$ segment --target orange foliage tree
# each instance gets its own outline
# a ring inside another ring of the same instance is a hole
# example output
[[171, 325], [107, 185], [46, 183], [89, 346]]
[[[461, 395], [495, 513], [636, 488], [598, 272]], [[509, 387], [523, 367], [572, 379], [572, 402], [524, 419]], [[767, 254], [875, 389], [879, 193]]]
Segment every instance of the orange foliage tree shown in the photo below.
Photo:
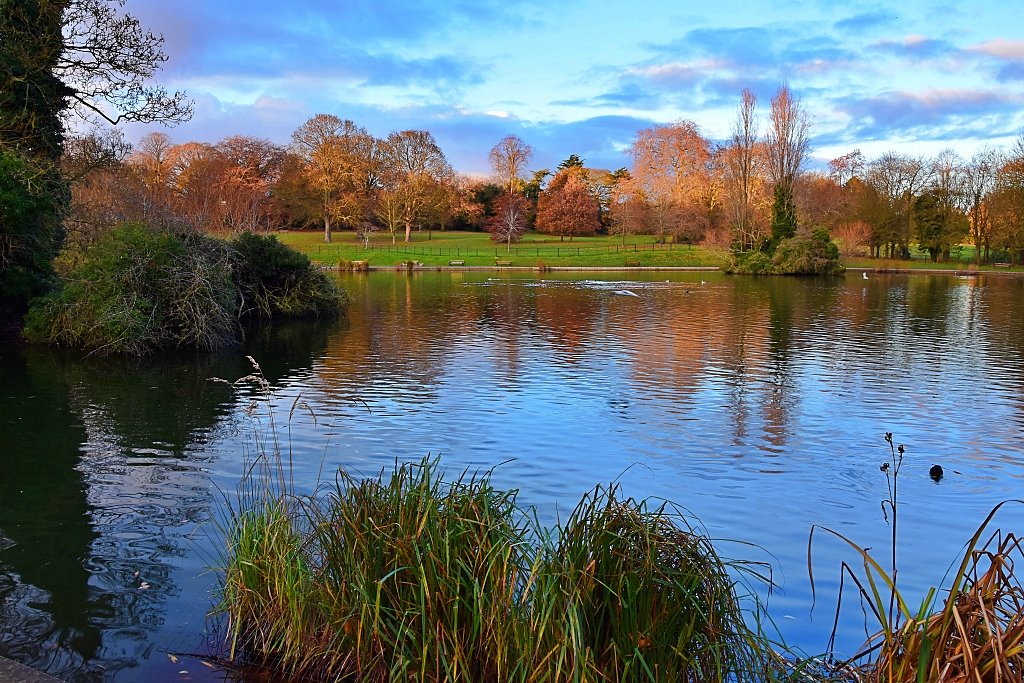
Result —
[[571, 167], [562, 170], [554, 177], [538, 200], [536, 223], [536, 229], [540, 232], [559, 235], [563, 240], [566, 235], [571, 240], [576, 235], [594, 235], [600, 227], [598, 201], [590, 192], [579, 171]]

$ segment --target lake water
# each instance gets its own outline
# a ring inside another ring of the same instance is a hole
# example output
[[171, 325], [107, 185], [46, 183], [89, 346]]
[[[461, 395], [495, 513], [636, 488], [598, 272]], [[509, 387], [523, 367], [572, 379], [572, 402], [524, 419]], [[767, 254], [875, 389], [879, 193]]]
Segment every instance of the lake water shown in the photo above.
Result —
[[[806, 546], [811, 525], [831, 527], [887, 558], [889, 532], [879, 503], [887, 496], [885, 431], [908, 448], [899, 482], [900, 583], [914, 601], [942, 577], [984, 515], [999, 501], [1024, 495], [1024, 280], [1010, 277], [851, 275], [836, 280], [731, 278], [717, 273], [517, 274], [424, 272], [412, 274], [374, 273], [343, 279], [354, 298], [348, 319], [280, 325], [252, 331], [245, 348], [217, 356], [156, 358], [138, 362], [90, 359], [43, 350], [3, 351], [0, 368], [0, 654], [69, 680], [220, 680], [225, 676], [194, 657], [216, 650], [216, 622], [209, 619], [222, 544], [215, 523], [232, 497], [265, 423], [246, 415], [253, 391], [211, 382], [210, 377], [239, 378], [251, 370], [243, 354], [253, 354], [273, 388], [279, 426], [292, 453], [296, 485], [307, 491], [340, 464], [368, 475], [433, 453], [450, 469], [495, 467], [495, 484], [513, 488], [548, 524], [564, 516], [594, 484], [618, 480], [630, 496], [667, 498], [692, 511], [726, 557], [770, 562], [776, 584], [768, 609], [789, 642], [811, 654], [824, 650], [831, 626], [841, 562], [857, 560], [840, 542], [816, 536], [813, 556], [818, 594], [812, 613]], [[864, 618], [850, 601], [840, 624], [838, 651], [851, 655], [865, 637]], [[999, 517], [1004, 530], [1024, 532], [1024, 511], [1017, 505]], [[947, 476], [937, 483], [927, 476], [932, 464], [942, 464]], [[309, 406], [286, 417], [298, 396]]]

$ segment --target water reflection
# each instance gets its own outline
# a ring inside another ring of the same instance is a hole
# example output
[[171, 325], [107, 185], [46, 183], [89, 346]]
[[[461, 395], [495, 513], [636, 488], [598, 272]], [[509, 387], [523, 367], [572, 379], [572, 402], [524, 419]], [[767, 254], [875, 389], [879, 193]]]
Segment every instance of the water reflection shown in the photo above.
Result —
[[[0, 399], [5, 441], [0, 482], [0, 653], [65, 680], [80, 681], [180, 677], [181, 666], [167, 652], [202, 652], [213, 577], [204, 571], [215, 559], [219, 542], [206, 536], [220, 494], [209, 475], [217, 454], [214, 442], [236, 431], [238, 396], [208, 379], [214, 376], [236, 377], [249, 371], [248, 362], [237, 352], [222, 356], [172, 357], [139, 361], [87, 359], [32, 349], [22, 355], [0, 359], [4, 391]], [[327, 323], [277, 329], [252, 328], [253, 349], [267, 360], [263, 369], [274, 382], [298, 365], [310, 365], [311, 342], [325, 338]], [[220, 675], [199, 665], [191, 680], [220, 679]]]
[[[771, 605], [787, 637], [812, 652], [823, 647], [843, 548], [820, 548], [819, 614], [810, 618], [805, 562], [810, 524], [833, 526], [866, 545], [884, 549], [889, 534], [878, 510], [886, 485], [878, 470], [887, 430], [909, 445], [901, 514], [906, 563], [900, 574], [911, 594], [934, 582], [993, 503], [1018, 495], [1024, 474], [1024, 319], [1024, 280], [887, 275], [830, 280], [730, 278], [719, 274], [651, 274], [637, 280], [547, 273], [507, 278], [469, 272], [355, 275], [343, 279], [354, 300], [348, 319], [250, 329], [247, 347], [274, 386], [282, 417], [301, 394], [316, 416], [297, 415], [286, 427], [298, 485], [309, 491], [338, 464], [370, 474], [399, 461], [440, 453], [451, 469], [496, 466], [495, 485], [518, 488], [544, 521], [552, 523], [596, 483], [618, 478], [632, 495], [669, 497], [694, 511], [714, 536], [761, 543], [775, 554], [776, 576], [783, 588]], [[240, 351], [219, 357], [150, 359], [140, 364], [75, 359], [41, 352], [3, 360], [3, 424], [13, 448], [4, 451], [0, 492], [0, 652], [69, 679], [176, 677], [178, 670], [164, 653], [201, 650], [213, 577], [202, 573], [218, 548], [203, 535], [244, 470], [251, 430], [243, 415], [248, 393], [208, 382], [210, 376], [237, 378], [251, 369]], [[848, 650], [859, 644], [864, 628], [855, 617], [841, 624], [840, 640]], [[933, 461], [952, 473], [938, 485], [926, 476]], [[1012, 513], [1008, 528], [1024, 528], [1024, 515]]]

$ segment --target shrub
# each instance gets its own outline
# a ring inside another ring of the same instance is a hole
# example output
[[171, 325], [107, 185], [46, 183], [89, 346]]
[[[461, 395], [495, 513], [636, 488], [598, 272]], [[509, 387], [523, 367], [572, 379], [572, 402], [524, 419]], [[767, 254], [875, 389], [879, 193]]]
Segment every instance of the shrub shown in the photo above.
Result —
[[778, 244], [772, 257], [772, 264], [774, 272], [781, 274], [833, 275], [841, 273], [846, 269], [841, 265], [839, 249], [831, 240], [828, 231], [823, 228], [816, 228], [810, 236], [800, 234], [784, 239]]
[[156, 349], [178, 346], [213, 348], [222, 346], [236, 339], [235, 300], [226, 244], [197, 234], [186, 239], [150, 231], [138, 224], [128, 224], [109, 232], [90, 249], [81, 264], [69, 273], [59, 291], [35, 302], [26, 319], [25, 335], [29, 340], [102, 352], [140, 355]]
[[736, 255], [733, 262], [725, 268], [726, 272], [742, 274], [769, 274], [774, 272], [771, 257], [766, 253], [759, 251], [750, 251]]
[[309, 264], [309, 260], [273, 239], [244, 235], [231, 243], [198, 234], [175, 235], [152, 231], [140, 224], [125, 224], [105, 234], [75, 259], [57, 292], [37, 300], [26, 317], [24, 335], [29, 341], [78, 348], [92, 352], [142, 355], [160, 349], [179, 347], [213, 349], [233, 344], [240, 338], [239, 319], [246, 315], [303, 315], [339, 310], [345, 302], [336, 285]]
[[799, 233], [791, 237], [783, 239], [776, 245], [771, 242], [767, 243], [765, 250], [735, 254], [733, 262], [725, 268], [726, 272], [748, 274], [815, 275], [834, 275], [842, 273], [845, 269], [840, 262], [839, 248], [831, 241], [828, 231], [822, 228], [817, 228], [809, 235]]
[[265, 236], [245, 232], [232, 241], [235, 278], [239, 293], [241, 314], [268, 318], [276, 314], [291, 316], [307, 316], [336, 312], [346, 304], [347, 300], [344, 294], [330, 277], [315, 268], [308, 257], [281, 243], [275, 235]]

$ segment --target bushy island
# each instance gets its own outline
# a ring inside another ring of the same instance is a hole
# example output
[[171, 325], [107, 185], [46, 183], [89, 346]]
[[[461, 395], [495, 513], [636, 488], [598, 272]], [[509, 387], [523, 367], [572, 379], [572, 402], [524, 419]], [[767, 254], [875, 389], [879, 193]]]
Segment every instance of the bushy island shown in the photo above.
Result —
[[763, 249], [734, 254], [732, 261], [724, 267], [725, 272], [739, 274], [766, 275], [840, 275], [846, 270], [841, 263], [839, 249], [831, 239], [827, 230], [820, 228], [808, 234], [798, 234], [780, 241], [776, 245], [769, 241]]
[[840, 260], [840, 252], [826, 228], [798, 229], [796, 211], [791, 192], [783, 183], [776, 187], [771, 220], [771, 236], [759, 245], [739, 243], [733, 246], [732, 260], [722, 268], [725, 272], [741, 274], [806, 275], [837, 275], [846, 271]]
[[219, 349], [239, 342], [246, 319], [334, 314], [346, 309], [348, 297], [333, 279], [313, 266], [307, 257], [280, 243], [276, 237], [244, 233], [228, 241], [198, 233], [154, 230], [140, 223], [127, 223], [102, 234], [91, 245], [68, 244], [55, 262], [60, 281], [53, 292], [34, 300], [25, 319], [24, 336], [30, 342], [75, 348], [97, 353], [140, 355], [173, 348]]

